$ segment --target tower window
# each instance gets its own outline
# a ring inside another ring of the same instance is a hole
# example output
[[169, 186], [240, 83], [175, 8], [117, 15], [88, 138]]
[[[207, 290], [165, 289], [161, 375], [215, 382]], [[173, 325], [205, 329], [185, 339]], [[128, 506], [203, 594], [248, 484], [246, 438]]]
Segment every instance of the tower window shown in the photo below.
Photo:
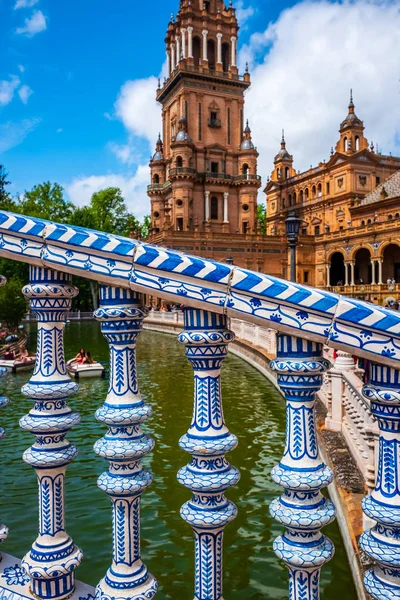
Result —
[[193, 38], [193, 56], [194, 64], [195, 66], [199, 66], [200, 62], [201, 52], [201, 42], [200, 38], [196, 36], [196, 37]]
[[212, 197], [211, 200], [211, 219], [216, 220], [218, 219], [218, 198], [214, 197]]
[[249, 166], [246, 162], [244, 165], [243, 163], [242, 169], [242, 173], [243, 175], [247, 175], [249, 171]]
[[228, 72], [229, 68], [230, 47], [230, 45], [226, 43], [222, 43], [222, 58], [223, 68], [224, 72]]
[[297, 196], [295, 191], [293, 194], [293, 205], [295, 205], [297, 201]]
[[348, 143], [348, 139], [346, 136], [344, 139], [343, 145], [345, 153], [346, 151], [347, 153], [349, 145]]
[[155, 184], [159, 184], [160, 180], [159, 176], [158, 174], [154, 174], [153, 179], [153, 183]]
[[379, 185], [381, 181], [380, 177], [376, 177], [376, 186], [377, 186]]
[[228, 107], [227, 112], [227, 142], [230, 146], [231, 142], [231, 109], [232, 108]]
[[326, 184], [326, 192], [328, 196], [330, 193], [330, 184], [328, 181]]
[[356, 136], [355, 139], [355, 150], [358, 151], [359, 151], [360, 147], [360, 141], [359, 136]]
[[211, 165], [211, 173], [218, 174], [219, 172], [219, 163], [217, 162], [212, 162]]
[[318, 225], [319, 226], [315, 226], [314, 230], [314, 234], [317, 236], [318, 235], [320, 235], [320, 226]]
[[286, 167], [285, 170], [285, 179], [288, 179], [289, 177], [289, 167]]
[[215, 61], [216, 63], [215, 56], [215, 44], [213, 40], [208, 40], [207, 45], [207, 53], [209, 69], [215, 70]]
[[178, 168], [182, 168], [183, 166], [183, 160], [181, 156], [178, 156], [176, 159], [176, 167]]
[[183, 218], [177, 218], [176, 225], [177, 231], [183, 231]]

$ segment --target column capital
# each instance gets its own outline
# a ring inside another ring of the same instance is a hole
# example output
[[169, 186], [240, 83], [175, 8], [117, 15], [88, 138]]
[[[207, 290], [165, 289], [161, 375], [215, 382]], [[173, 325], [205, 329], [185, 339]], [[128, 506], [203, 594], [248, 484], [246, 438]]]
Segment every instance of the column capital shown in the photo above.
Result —
[[223, 34], [219, 32], [219, 33], [216, 34], [217, 39], [222, 40], [223, 36]]
[[192, 33], [194, 29], [193, 26], [188, 26], [187, 29], [188, 32], [191, 33]]
[[208, 35], [208, 30], [202, 30], [202, 33], [203, 37], [207, 37]]

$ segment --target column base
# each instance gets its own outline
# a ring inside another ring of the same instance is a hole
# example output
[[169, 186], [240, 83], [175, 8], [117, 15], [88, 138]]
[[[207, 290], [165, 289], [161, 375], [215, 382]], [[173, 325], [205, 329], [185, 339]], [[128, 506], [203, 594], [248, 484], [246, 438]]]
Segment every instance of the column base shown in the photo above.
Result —
[[122, 578], [115, 587], [108, 584], [110, 570], [104, 579], [102, 579], [96, 588], [95, 600], [151, 600], [156, 594], [158, 587], [157, 581], [152, 575], [147, 572], [143, 580], [138, 580], [137, 585], [133, 585], [128, 583]]

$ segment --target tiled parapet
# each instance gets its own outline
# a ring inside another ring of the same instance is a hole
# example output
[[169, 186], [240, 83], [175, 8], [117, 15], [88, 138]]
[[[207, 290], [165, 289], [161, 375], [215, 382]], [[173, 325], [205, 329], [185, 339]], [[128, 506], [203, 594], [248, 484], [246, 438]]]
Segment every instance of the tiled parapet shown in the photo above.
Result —
[[23, 394], [34, 400], [34, 406], [28, 415], [21, 419], [20, 426], [35, 436], [34, 444], [24, 454], [24, 460], [36, 470], [39, 487], [39, 534], [30, 551], [21, 562], [31, 580], [32, 592], [37, 598], [59, 600], [69, 597], [75, 590], [75, 570], [82, 560], [82, 553], [65, 530], [65, 511], [64, 482], [67, 466], [77, 455], [77, 449], [65, 439], [69, 429], [79, 423], [79, 415], [72, 412], [67, 403], [67, 397], [77, 391], [78, 386], [72, 382], [66, 370], [64, 354], [63, 335], [66, 317], [71, 307], [71, 300], [79, 291], [71, 285], [71, 276], [46, 268], [30, 267], [30, 285], [24, 287], [23, 292], [30, 302], [31, 310], [36, 316], [38, 322], [36, 363], [34, 373], [30, 380], [22, 389]]
[[104, 286], [100, 287], [100, 307], [95, 314], [110, 348], [110, 377], [108, 394], [104, 404], [96, 413], [97, 419], [109, 427], [104, 437], [94, 445], [95, 453], [109, 461], [109, 469], [99, 477], [98, 486], [111, 498], [113, 513], [113, 563], [96, 589], [96, 598], [107, 600], [149, 600], [155, 596], [158, 584], [141, 560], [140, 539], [140, 509], [141, 495], [152, 482], [152, 474], [142, 466], [141, 459], [154, 448], [154, 440], [142, 432], [141, 425], [151, 414], [151, 408], [140, 396], [136, 370], [136, 342], [148, 311], [143, 306], [140, 294], [125, 289]]
[[0, 256], [11, 258], [35, 265], [52, 267], [63, 271], [99, 281], [104, 284], [123, 287], [180, 303], [186, 306], [220, 313], [273, 328], [280, 332], [292, 335], [296, 333], [306, 338], [350, 353], [354, 353], [396, 368], [400, 360], [400, 314], [357, 300], [350, 300], [326, 291], [284, 281], [271, 276], [153, 246], [133, 240], [81, 228], [57, 224], [0, 211]]
[[321, 488], [325, 487], [333, 480], [333, 473], [320, 459], [314, 412], [315, 396], [323, 384], [323, 373], [329, 368], [329, 362], [323, 358], [321, 344], [282, 334], [278, 336], [277, 359], [271, 362], [271, 369], [277, 373], [279, 386], [286, 399], [286, 443], [283, 458], [272, 471], [272, 479], [284, 488], [283, 495], [271, 503], [270, 512], [275, 519], [287, 528], [284, 534], [274, 541], [274, 550], [278, 557], [284, 561], [289, 569], [289, 600], [319, 600], [319, 583], [321, 567], [332, 558], [334, 551], [332, 542], [321, 533], [320, 529], [331, 522], [335, 516], [335, 510], [333, 504], [321, 494]]
[[239, 481], [239, 473], [226, 459], [225, 454], [237, 447], [237, 438], [229, 432], [224, 420], [221, 392], [221, 366], [227, 354], [228, 343], [234, 340], [234, 335], [226, 328], [226, 318], [222, 315], [194, 309], [186, 309], [184, 314], [185, 322], [185, 331], [179, 335], [179, 341], [185, 345], [187, 358], [193, 366], [195, 387], [193, 417], [188, 432], [180, 439], [180, 447], [193, 456], [188, 465], [178, 472], [178, 481], [192, 491], [192, 499], [185, 503], [181, 510], [181, 516], [194, 529], [195, 543], [195, 600], [221, 600], [223, 585], [223, 538], [224, 528], [235, 518], [237, 511], [236, 506], [225, 497], [226, 490]]
[[363, 510], [368, 517], [377, 523], [371, 530], [365, 532], [361, 538], [361, 547], [376, 562], [376, 566], [365, 574], [365, 585], [372, 598], [379, 600], [400, 599], [400, 436], [400, 371], [372, 363], [370, 381], [364, 387], [363, 394], [370, 400], [372, 412], [378, 422], [380, 433], [378, 475], [374, 491], [363, 502]]

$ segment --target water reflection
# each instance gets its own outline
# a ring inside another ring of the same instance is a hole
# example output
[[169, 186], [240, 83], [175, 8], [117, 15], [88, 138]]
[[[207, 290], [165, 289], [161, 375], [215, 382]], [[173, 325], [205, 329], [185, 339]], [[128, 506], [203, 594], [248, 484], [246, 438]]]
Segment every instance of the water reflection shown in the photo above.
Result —
[[[239, 516], [225, 531], [225, 598], [282, 600], [287, 598], [287, 570], [272, 553], [272, 541], [282, 530], [269, 516], [268, 504], [281, 491], [270, 479], [269, 472], [281, 455], [284, 443], [284, 411], [281, 395], [257, 371], [236, 357], [229, 356], [223, 368], [223, 391], [225, 415], [229, 428], [239, 437], [239, 447], [229, 457], [231, 463], [241, 470], [241, 480], [237, 487], [229, 490], [228, 495], [239, 506]], [[176, 473], [189, 457], [178, 448], [179, 437], [187, 430], [191, 418], [193, 390], [192, 370], [184, 357], [184, 350], [173, 337], [145, 331], [139, 343], [138, 370], [142, 393], [153, 407], [154, 414], [144, 427], [157, 440], [153, 454], [144, 461], [154, 472], [154, 484], [143, 497], [142, 535], [144, 559], [160, 584], [159, 600], [193, 597], [193, 544], [191, 530], [179, 517], [179, 508], [188, 498], [188, 491], [176, 482]], [[111, 512], [108, 498], [96, 487], [96, 480], [106, 464], [94, 455], [92, 445], [106, 431], [93, 417], [95, 410], [104, 401], [108, 383], [102, 379], [82, 381], [79, 396], [70, 403], [82, 416], [81, 424], [69, 433], [69, 439], [80, 448], [79, 458], [68, 468], [67, 487], [67, 529], [84, 551], [84, 560], [77, 573], [79, 579], [94, 585], [104, 575], [111, 558]], [[1, 471], [1, 519], [11, 528], [9, 537], [2, 549], [21, 558], [37, 535], [37, 486], [32, 470], [20, 460], [22, 453], [31, 443], [32, 437], [18, 428], [18, 419], [30, 409], [31, 402], [20, 395], [20, 388], [30, 374], [20, 374], [1, 381], [13, 403], [1, 413], [2, 425], [8, 429], [8, 435], [1, 444], [4, 467]], [[341, 539], [336, 524], [324, 529], [335, 543], [337, 555], [323, 570], [322, 597], [326, 600], [337, 600], [340, 594], [348, 600], [357, 599]], [[108, 361], [107, 345], [95, 323], [72, 323], [66, 327], [66, 358], [74, 355], [83, 343], [98, 360]]]

